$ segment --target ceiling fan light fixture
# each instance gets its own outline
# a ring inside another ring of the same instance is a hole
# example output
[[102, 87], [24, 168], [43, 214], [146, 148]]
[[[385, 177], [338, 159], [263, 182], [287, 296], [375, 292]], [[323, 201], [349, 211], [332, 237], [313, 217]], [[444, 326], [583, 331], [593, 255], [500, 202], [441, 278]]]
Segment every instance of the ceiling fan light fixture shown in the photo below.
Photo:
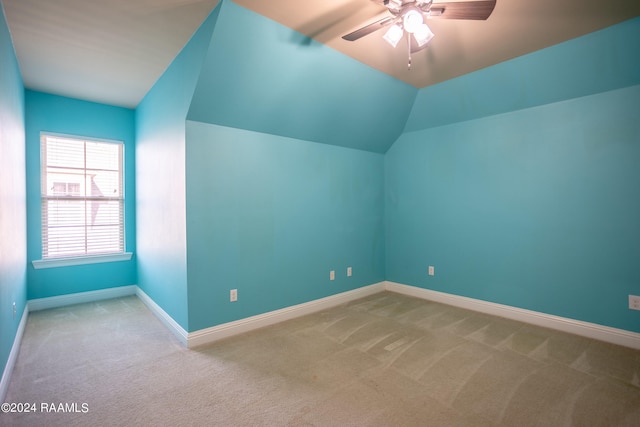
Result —
[[422, 47], [429, 43], [434, 36], [434, 34], [426, 24], [421, 24], [418, 28], [413, 34], [414, 37], [419, 47]]
[[397, 24], [391, 26], [387, 31], [383, 37], [389, 44], [395, 48], [400, 40], [402, 39], [404, 33], [402, 28]]
[[404, 29], [409, 33], [413, 33], [418, 30], [419, 27], [424, 24], [424, 18], [421, 12], [415, 9], [409, 9], [404, 13], [403, 17], [403, 21]]

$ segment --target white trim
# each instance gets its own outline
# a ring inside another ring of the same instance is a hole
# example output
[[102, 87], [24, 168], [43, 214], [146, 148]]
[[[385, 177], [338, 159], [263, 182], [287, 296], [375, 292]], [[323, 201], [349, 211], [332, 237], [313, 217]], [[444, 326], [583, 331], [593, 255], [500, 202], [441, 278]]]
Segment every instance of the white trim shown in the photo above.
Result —
[[30, 300], [27, 303], [29, 311], [35, 311], [66, 306], [70, 305], [90, 302], [127, 296], [136, 294], [136, 290], [137, 286], [131, 285], [98, 290], [50, 297]]
[[385, 290], [385, 282], [381, 282], [376, 284], [371, 285], [334, 295], [281, 309], [257, 315], [189, 333], [188, 336], [188, 347], [190, 348], [210, 343], [225, 338], [309, 314], [345, 303], [377, 293]]
[[183, 328], [167, 313], [141, 289], [137, 285], [135, 293], [140, 299], [150, 310], [180, 341], [184, 346], [188, 346], [188, 332]]
[[131, 295], [137, 295], [142, 301], [180, 341], [184, 345], [189, 348], [203, 345], [222, 339], [326, 309], [377, 293], [385, 290], [458, 307], [566, 332], [636, 349], [640, 349], [640, 333], [633, 332], [514, 307], [387, 281], [371, 285], [323, 298], [207, 328], [192, 332], [188, 332], [183, 328], [139, 287], [134, 285], [33, 300], [28, 301], [2, 380], [0, 387], [0, 398], [4, 388], [8, 387], [8, 379], [19, 348], [28, 312]]
[[28, 304], [26, 304], [23, 313], [22, 317], [17, 330], [11, 350], [0, 381], [0, 403], [5, 402], [6, 396], [10, 382], [12, 373], [15, 366], [27, 321], [29, 312]]
[[384, 286], [386, 290], [406, 295], [480, 312], [557, 330], [635, 349], [640, 349], [640, 333], [633, 332], [620, 329], [543, 313], [505, 305], [485, 301], [436, 291], [387, 281]]
[[33, 260], [32, 264], [35, 269], [39, 269], [61, 267], [100, 263], [126, 261], [131, 260], [133, 253], [129, 252], [125, 252], [123, 253], [111, 254], [95, 255], [76, 257], [70, 257], [56, 258], [37, 260]]

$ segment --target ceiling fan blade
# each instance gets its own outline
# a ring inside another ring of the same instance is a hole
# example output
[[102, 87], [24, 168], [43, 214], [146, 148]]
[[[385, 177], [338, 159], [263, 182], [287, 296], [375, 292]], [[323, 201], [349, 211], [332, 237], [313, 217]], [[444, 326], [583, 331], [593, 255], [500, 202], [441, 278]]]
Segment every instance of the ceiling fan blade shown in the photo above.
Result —
[[386, 17], [378, 21], [372, 23], [361, 28], [346, 35], [342, 36], [343, 39], [349, 41], [354, 41], [359, 39], [363, 37], [389, 25], [394, 21], [395, 17]]
[[433, 3], [430, 9], [431, 13], [428, 19], [451, 19], [474, 20], [486, 20], [492, 13], [496, 4], [496, 0], [485, 0], [481, 1], [451, 2]]

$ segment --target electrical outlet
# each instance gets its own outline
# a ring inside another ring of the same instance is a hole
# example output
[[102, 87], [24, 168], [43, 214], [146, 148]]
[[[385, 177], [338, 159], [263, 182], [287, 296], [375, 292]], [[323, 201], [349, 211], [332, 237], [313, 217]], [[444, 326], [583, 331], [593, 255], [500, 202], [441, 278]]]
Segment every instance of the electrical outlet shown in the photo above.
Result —
[[237, 289], [233, 289], [231, 290], [230, 291], [230, 302], [234, 302], [237, 301], [238, 298]]
[[434, 266], [429, 266], [428, 268], [428, 272], [429, 276], [434, 276], [435, 272], [434, 270]]
[[629, 309], [634, 310], [640, 310], [640, 296], [630, 295], [629, 296]]
[[331, 281], [335, 280], [335, 272], [336, 271], [332, 270], [330, 272], [330, 279]]
[[347, 277], [351, 277], [352, 275], [352, 267], [348, 267], [347, 270]]

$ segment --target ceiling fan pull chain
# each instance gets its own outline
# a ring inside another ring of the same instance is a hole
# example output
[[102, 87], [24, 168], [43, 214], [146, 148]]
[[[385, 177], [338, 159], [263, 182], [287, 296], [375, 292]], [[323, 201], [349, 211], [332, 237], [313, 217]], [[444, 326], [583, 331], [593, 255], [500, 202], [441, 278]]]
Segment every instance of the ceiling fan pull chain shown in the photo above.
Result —
[[411, 68], [411, 60], [412, 62], [411, 53], [411, 34], [407, 32], [408, 50], [408, 70], [412, 69]]

